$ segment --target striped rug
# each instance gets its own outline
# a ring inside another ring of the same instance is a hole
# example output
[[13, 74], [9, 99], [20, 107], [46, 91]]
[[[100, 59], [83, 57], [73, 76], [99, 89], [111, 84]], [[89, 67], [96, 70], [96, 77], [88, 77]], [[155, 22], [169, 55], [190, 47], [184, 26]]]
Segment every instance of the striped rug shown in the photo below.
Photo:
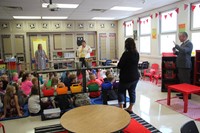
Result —
[[[136, 121], [142, 125], [152, 133], [161, 133], [161, 132], [149, 123], [142, 119], [142, 118], [135, 114], [131, 114], [131, 117], [136, 120]], [[133, 131], [133, 133], [134, 133], [134, 132]]]
[[[60, 125], [62, 124], [56, 124], [54, 125], [44, 126], [40, 127], [36, 127], [35, 129], [35, 133], [69, 133]], [[134, 124], [138, 124], [138, 123], [142, 125], [143, 126], [142, 129], [144, 126], [145, 131], [146, 129], [151, 133], [161, 133], [160, 131], [150, 124], [137, 115], [135, 114], [131, 114], [132, 119], [137, 120], [135, 121], [139, 122]], [[139, 132], [134, 131], [130, 131], [127, 133], [144, 133], [140, 130]], [[139, 124], [138, 126], [140, 126]]]

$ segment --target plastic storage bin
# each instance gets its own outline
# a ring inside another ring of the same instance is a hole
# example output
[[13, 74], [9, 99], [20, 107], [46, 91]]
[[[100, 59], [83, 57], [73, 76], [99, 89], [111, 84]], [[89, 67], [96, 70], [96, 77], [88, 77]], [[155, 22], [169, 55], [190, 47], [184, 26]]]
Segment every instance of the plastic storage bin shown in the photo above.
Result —
[[53, 109], [45, 109], [43, 112], [45, 118], [53, 118], [60, 117], [61, 110], [59, 109], [61, 108], [55, 108]]
[[82, 92], [82, 86], [78, 84], [74, 84], [70, 87], [71, 89], [72, 94], [73, 93], [77, 93]]

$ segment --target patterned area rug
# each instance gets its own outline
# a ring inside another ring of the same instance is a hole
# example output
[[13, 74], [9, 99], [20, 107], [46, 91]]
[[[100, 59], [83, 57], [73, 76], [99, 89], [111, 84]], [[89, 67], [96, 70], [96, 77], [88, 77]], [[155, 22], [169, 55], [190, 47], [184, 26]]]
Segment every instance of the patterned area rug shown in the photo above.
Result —
[[167, 99], [163, 99], [155, 101], [170, 108], [171, 109], [175, 110], [175, 111], [180, 113], [186, 116], [195, 120], [200, 121], [200, 103], [196, 102], [198, 101], [188, 100], [188, 112], [186, 113], [183, 112], [184, 107], [184, 103], [182, 99], [179, 99], [178, 97], [175, 97], [171, 98], [171, 104], [169, 107], [167, 104]]
[[[125, 132], [123, 133], [161, 133], [160, 131], [150, 124], [141, 118], [137, 115], [135, 114], [131, 114], [132, 120], [133, 118], [132, 124], [131, 122], [132, 127], [129, 126], [127, 130], [126, 129], [122, 130]], [[60, 125], [62, 124], [54, 124], [56, 125], [52, 125], [40, 127], [36, 127], [35, 129], [35, 133], [69, 133]]]

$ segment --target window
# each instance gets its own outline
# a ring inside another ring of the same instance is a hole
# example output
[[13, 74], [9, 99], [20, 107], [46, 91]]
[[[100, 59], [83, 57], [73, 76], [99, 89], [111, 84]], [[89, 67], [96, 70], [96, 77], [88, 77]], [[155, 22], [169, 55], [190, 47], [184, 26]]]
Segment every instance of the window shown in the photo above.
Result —
[[140, 37], [140, 52], [143, 53], [150, 53], [150, 43], [151, 45], [150, 40], [151, 42], [150, 38], [151, 40], [150, 36], [142, 36], [144, 37]]
[[195, 3], [197, 4], [192, 4], [192, 6], [196, 6], [196, 8], [191, 12], [192, 14], [192, 29], [200, 29], [200, 14], [199, 16], [200, 12], [200, 8], [198, 8], [200, 5], [200, 3]]
[[200, 50], [199, 40], [200, 36], [200, 14], [199, 16], [200, 12], [200, 8], [197, 7], [200, 7], [200, 3], [195, 3], [191, 5], [197, 8], [193, 8], [195, 9], [191, 12], [192, 20], [191, 25], [192, 23], [191, 27], [192, 25], [191, 29], [192, 27], [191, 39], [192, 44], [193, 42], [193, 50], [192, 54], [195, 55], [195, 51], [198, 50]]
[[145, 53], [149, 54], [151, 51], [151, 18], [149, 17], [143, 17], [145, 18], [141, 18], [140, 21], [140, 51], [141, 53]]
[[200, 39], [200, 32], [195, 32], [193, 33], [192, 33], [191, 37], [191, 41], [193, 44], [193, 54], [196, 50], [200, 50], [199, 37]]
[[161, 53], [166, 52], [172, 52], [172, 48], [174, 47], [173, 41], [177, 40], [176, 39], [176, 35], [174, 34], [164, 34], [166, 35], [161, 35], [161, 38], [160, 38], [162, 46], [161, 44]]
[[172, 48], [174, 47], [173, 41], [177, 42], [176, 41], [177, 24], [177, 14], [175, 10], [170, 11], [164, 12], [159, 15], [163, 16], [161, 18], [161, 27], [160, 31], [161, 29], [160, 40], [160, 53], [167, 52], [172, 52]]
[[133, 25], [132, 21], [128, 21], [126, 22], [125, 23], [125, 37], [128, 37], [133, 36]]

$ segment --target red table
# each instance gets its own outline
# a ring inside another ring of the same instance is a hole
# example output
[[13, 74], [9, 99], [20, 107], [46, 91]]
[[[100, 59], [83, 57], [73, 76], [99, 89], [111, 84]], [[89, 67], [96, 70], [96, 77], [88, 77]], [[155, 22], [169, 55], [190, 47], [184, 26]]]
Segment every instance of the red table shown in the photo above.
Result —
[[197, 93], [200, 92], [200, 87], [194, 85], [183, 83], [184, 84], [180, 84], [172, 85], [168, 86], [168, 92], [167, 101], [167, 105], [170, 105], [171, 95], [171, 90], [175, 90], [175, 91], [183, 93], [184, 107], [184, 113], [187, 113], [188, 107], [188, 95], [193, 93]]

